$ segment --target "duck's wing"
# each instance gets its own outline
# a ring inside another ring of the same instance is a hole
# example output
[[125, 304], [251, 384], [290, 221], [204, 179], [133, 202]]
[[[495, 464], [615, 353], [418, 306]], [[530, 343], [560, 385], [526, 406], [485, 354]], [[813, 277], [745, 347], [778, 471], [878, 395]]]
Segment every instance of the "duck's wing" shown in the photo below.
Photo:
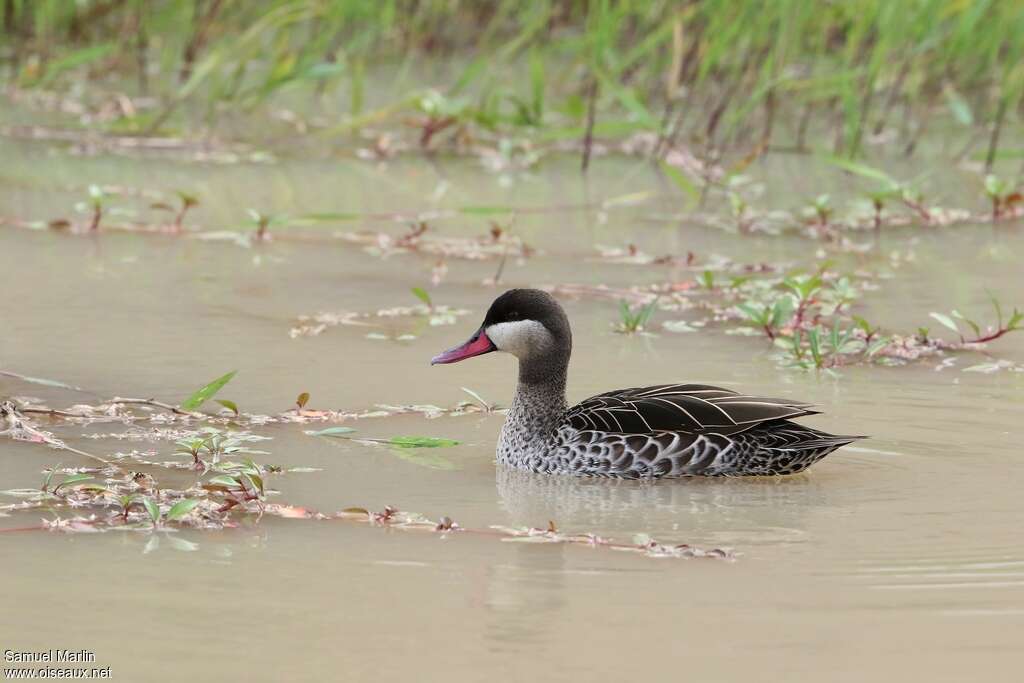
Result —
[[575, 429], [630, 434], [644, 434], [661, 431], [681, 432], [691, 434], [713, 433], [727, 435], [741, 432], [768, 421], [800, 417], [818, 413], [808, 404], [787, 399], [746, 396], [733, 391], [712, 386], [696, 384], [669, 384], [618, 390], [591, 397], [570, 408], [565, 418]]

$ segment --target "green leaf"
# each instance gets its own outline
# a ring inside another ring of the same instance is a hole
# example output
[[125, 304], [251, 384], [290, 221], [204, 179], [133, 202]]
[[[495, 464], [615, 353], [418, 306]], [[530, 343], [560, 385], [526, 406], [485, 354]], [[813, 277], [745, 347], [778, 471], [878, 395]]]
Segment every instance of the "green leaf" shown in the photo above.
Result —
[[687, 176], [679, 169], [663, 161], [660, 165], [662, 172], [680, 189], [688, 196], [690, 202], [693, 203], [699, 200], [701, 192]]
[[345, 64], [338, 62], [320, 62], [309, 67], [303, 76], [305, 79], [325, 79], [330, 77], [339, 75], [345, 71]]
[[944, 326], [960, 335], [960, 331], [954, 320], [947, 315], [931, 311], [930, 316]]
[[752, 322], [763, 325], [768, 323], [768, 310], [755, 308], [755, 306], [751, 303], [743, 303], [741, 304], [737, 304], [736, 308], [746, 315]]
[[52, 468], [48, 471], [45, 477], [42, 485], [41, 490], [45, 492], [49, 490], [49, 486], [58, 469], [62, 466], [63, 463], [59, 463], [59, 464]]
[[900, 187], [900, 183], [883, 171], [865, 164], [834, 156], [825, 156], [824, 160], [849, 172], [867, 178], [875, 180], [890, 188]]
[[965, 317], [957, 310], [951, 311], [951, 316], [960, 320], [964, 322], [969, 325], [974, 332], [977, 338], [981, 336], [981, 329], [979, 325], [972, 320]]
[[183, 499], [174, 504], [167, 513], [167, 519], [170, 521], [174, 521], [183, 518], [197, 506], [200, 501], [196, 499]]
[[196, 410], [204, 403], [210, 399], [234, 377], [237, 371], [231, 371], [201, 388], [180, 404], [182, 409], [191, 411]]
[[62, 73], [96, 61], [105, 57], [117, 49], [117, 44], [114, 40], [76, 50], [58, 59], [43, 63], [47, 66], [37, 85], [44, 87], [48, 85]]
[[432, 300], [430, 296], [423, 288], [419, 287], [413, 287], [411, 290], [413, 294], [429, 308], [433, 308]]
[[944, 92], [950, 112], [952, 113], [957, 122], [964, 126], [972, 126], [974, 123], [974, 118], [970, 106], [958, 92], [951, 87], [947, 87]]
[[455, 440], [442, 438], [411, 436], [397, 436], [389, 438], [387, 443], [400, 448], [426, 448], [449, 447], [457, 445], [461, 442]]
[[777, 328], [790, 319], [795, 309], [796, 303], [788, 296], [783, 296], [772, 304], [770, 317], [768, 321], [773, 328]]
[[1015, 309], [1011, 317], [1007, 323], [1006, 329], [1011, 330], [1015, 330], [1019, 328], [1021, 322], [1024, 321], [1024, 313], [1021, 312]]
[[264, 494], [265, 490], [264, 481], [260, 475], [256, 474], [250, 472], [243, 475], [243, 476], [247, 477], [253, 486], [255, 488], [261, 493], [259, 494]]
[[642, 307], [637, 316], [637, 327], [646, 327], [656, 308], [657, 301], [652, 301], [652, 302]]
[[65, 486], [94, 479], [91, 475], [85, 474], [75, 474], [67, 477], [54, 487], [54, 491]]
[[146, 510], [154, 524], [158, 523], [161, 515], [159, 507], [150, 497], [143, 497], [142, 502]]
[[862, 317], [854, 315], [852, 318], [858, 327], [863, 330], [866, 335], [871, 335], [874, 331], [874, 330], [868, 321]]
[[815, 366], [819, 368], [823, 366], [823, 360], [821, 352], [820, 339], [820, 332], [819, 328], [815, 327], [808, 330], [808, 338], [810, 350], [815, 363]]
[[213, 485], [220, 485], [235, 488], [239, 486], [239, 482], [234, 477], [227, 475], [217, 475], [207, 480], [207, 483]]
[[225, 399], [216, 399], [216, 403], [217, 403], [230, 410], [237, 416], [239, 412], [238, 406], [233, 401]]
[[870, 358], [876, 355], [880, 351], [890, 344], [890, 338], [880, 338], [875, 340], [867, 347], [866, 352], [867, 356]]
[[305, 434], [312, 436], [334, 436], [351, 433], [357, 431], [353, 428], [347, 427], [332, 427], [317, 431], [306, 431]]
[[296, 404], [300, 410], [301, 409], [304, 408], [308, 402], [310, 398], [310, 394], [307, 392], [301, 392], [296, 399]]
[[992, 174], [987, 174], [984, 180], [984, 186], [987, 195], [991, 197], [999, 197], [1006, 192], [1006, 182]]

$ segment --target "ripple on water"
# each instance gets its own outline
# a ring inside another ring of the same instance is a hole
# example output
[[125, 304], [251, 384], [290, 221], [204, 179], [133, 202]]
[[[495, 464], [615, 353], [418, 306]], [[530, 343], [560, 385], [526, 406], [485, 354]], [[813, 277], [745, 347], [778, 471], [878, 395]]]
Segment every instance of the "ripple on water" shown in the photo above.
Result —
[[1008, 589], [1024, 587], [1024, 552], [1015, 551], [1010, 552], [1005, 548], [962, 551], [953, 546], [944, 553], [911, 554], [906, 556], [875, 560], [863, 560], [853, 573], [871, 589], [890, 591], [931, 591], [977, 589]]

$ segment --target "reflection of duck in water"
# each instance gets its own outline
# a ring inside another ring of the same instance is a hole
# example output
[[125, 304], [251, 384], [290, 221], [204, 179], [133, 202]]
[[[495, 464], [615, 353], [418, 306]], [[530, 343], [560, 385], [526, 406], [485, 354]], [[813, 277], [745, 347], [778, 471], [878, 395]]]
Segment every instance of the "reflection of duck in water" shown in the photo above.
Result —
[[751, 535], [759, 540], [787, 540], [817, 514], [835, 502], [833, 489], [814, 477], [794, 477], [782, 479], [749, 479], [741, 481], [716, 479], [691, 480], [686, 486], [664, 481], [597, 480], [592, 478], [554, 477], [508, 468], [497, 468], [496, 487], [501, 506], [509, 514], [509, 525], [542, 527], [552, 519], [560, 529], [614, 536], [624, 533], [644, 532], [660, 538], [678, 536], [681, 530], [687, 542], [714, 543], [734, 542], [733, 533], [739, 534], [746, 546], [751, 542], [743, 530], [751, 530]]
[[784, 399], [750, 397], [708, 385], [674, 384], [617, 390], [590, 398], [569, 409], [565, 399], [566, 374], [572, 346], [569, 322], [561, 306], [548, 293], [531, 289], [512, 289], [498, 297], [491, 306], [480, 329], [466, 343], [436, 356], [432, 363], [450, 363], [497, 350], [511, 353], [519, 359], [519, 383], [497, 445], [498, 462], [521, 469], [550, 474], [569, 474], [624, 478], [652, 478], [700, 475], [772, 475], [797, 473], [858, 437], [832, 435], [789, 421], [794, 418], [817, 413], [806, 404]]

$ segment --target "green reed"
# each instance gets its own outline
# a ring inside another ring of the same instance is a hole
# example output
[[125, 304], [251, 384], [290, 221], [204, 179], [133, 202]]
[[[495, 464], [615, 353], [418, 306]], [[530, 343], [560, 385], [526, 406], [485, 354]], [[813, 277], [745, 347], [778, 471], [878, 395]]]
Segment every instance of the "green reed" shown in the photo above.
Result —
[[[579, 137], [588, 151], [592, 139], [648, 132], [657, 135], [656, 153], [663, 154], [680, 140], [715, 150], [826, 145], [841, 156], [858, 157], [870, 136], [889, 130], [898, 131], [898, 148], [912, 153], [937, 111], [986, 138], [985, 162], [991, 167], [1006, 127], [1019, 119], [1024, 83], [1024, 3], [946, 0], [853, 0], [828, 4], [812, 0], [707, 0], [685, 3], [662, 0], [496, 0], [492, 2], [418, 2], [414, 0], [266, 0], [262, 2], [104, 0], [4, 0], [2, 53], [8, 82], [22, 88], [63, 89], [85, 78], [89, 88], [127, 88], [159, 97], [156, 110], [135, 112], [122, 130], [151, 133], [173, 125], [186, 103], [213, 121], [230, 108], [253, 109], [293, 91], [341, 101], [331, 133], [349, 133], [371, 123], [402, 122], [412, 113], [424, 113], [423, 145], [463, 128], [524, 130], [546, 139]], [[383, 98], [368, 84], [388, 81]], [[423, 73], [424, 64], [434, 64], [436, 72]]]

